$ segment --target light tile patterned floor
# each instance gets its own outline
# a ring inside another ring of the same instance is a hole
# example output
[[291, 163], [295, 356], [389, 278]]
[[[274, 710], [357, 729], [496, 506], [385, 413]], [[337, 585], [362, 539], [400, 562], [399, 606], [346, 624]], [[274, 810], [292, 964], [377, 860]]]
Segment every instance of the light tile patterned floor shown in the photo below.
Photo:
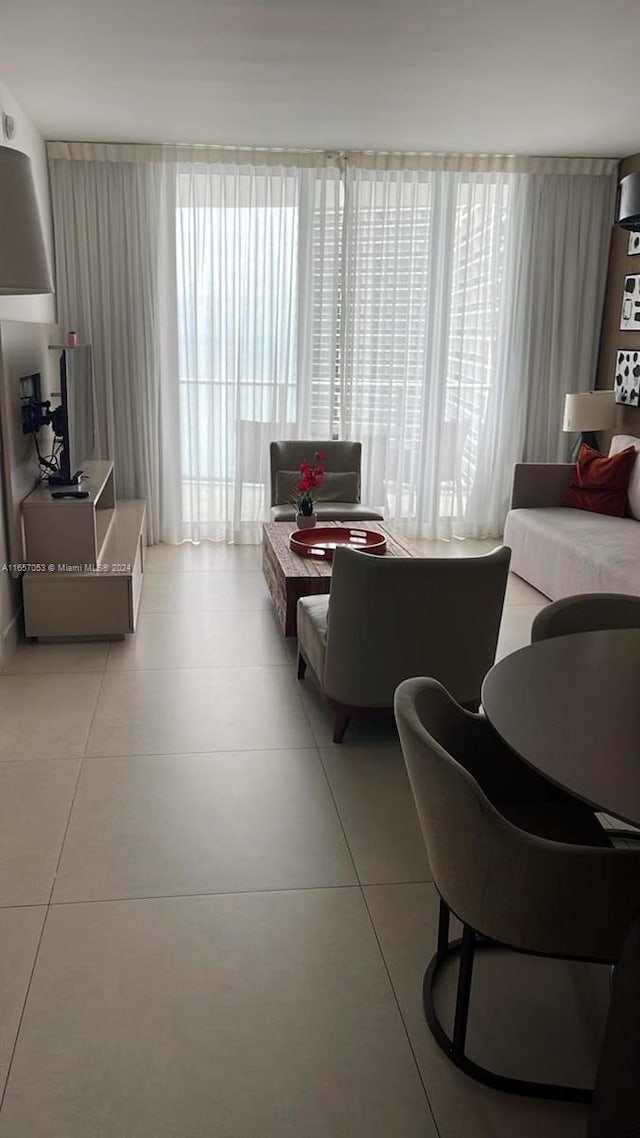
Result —
[[[433, 949], [436, 899], [393, 723], [355, 723], [343, 747], [331, 744], [331, 719], [311, 682], [294, 679], [295, 650], [280, 639], [254, 548], [205, 545], [149, 549], [139, 632], [125, 644], [20, 646], [0, 679], [0, 1085], [6, 1085], [0, 1116], [0, 1138], [434, 1138], [583, 1138], [587, 1121], [584, 1109], [499, 1095], [473, 1084], [444, 1061], [425, 1029], [420, 1003], [420, 975]], [[497, 1062], [553, 1076], [591, 1079], [606, 1002], [606, 976], [599, 970], [519, 959], [486, 961], [479, 969], [471, 1045]], [[498, 654], [527, 643], [532, 617], [546, 601], [524, 582], [510, 579]], [[495, 543], [424, 543], [425, 553], [456, 557], [487, 550]]]

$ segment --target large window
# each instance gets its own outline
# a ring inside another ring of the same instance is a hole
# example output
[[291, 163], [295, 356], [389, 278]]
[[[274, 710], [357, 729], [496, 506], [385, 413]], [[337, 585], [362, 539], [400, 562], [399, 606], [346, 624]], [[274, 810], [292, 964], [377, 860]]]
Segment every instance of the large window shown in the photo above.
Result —
[[359, 170], [344, 180], [288, 171], [248, 171], [247, 175], [223, 173], [179, 176], [176, 223], [182, 472], [189, 525], [202, 511], [225, 512], [227, 500], [243, 495], [235, 517], [250, 522], [266, 504], [266, 442], [273, 436], [352, 437], [363, 441], [365, 494], [399, 522], [421, 522], [463, 514], [473, 481], [493, 367], [502, 282], [508, 191], [505, 181]]

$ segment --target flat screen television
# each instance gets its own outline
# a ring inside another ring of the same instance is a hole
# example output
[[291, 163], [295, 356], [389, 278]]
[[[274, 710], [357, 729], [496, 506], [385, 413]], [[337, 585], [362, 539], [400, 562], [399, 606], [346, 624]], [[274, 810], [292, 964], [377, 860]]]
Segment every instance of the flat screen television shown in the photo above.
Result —
[[49, 476], [49, 482], [61, 485], [70, 485], [76, 483], [84, 462], [91, 457], [95, 446], [95, 435], [93, 393], [92, 354], [90, 345], [83, 345], [61, 351], [60, 366], [61, 404], [54, 414], [53, 428], [62, 445], [58, 458], [59, 475]]

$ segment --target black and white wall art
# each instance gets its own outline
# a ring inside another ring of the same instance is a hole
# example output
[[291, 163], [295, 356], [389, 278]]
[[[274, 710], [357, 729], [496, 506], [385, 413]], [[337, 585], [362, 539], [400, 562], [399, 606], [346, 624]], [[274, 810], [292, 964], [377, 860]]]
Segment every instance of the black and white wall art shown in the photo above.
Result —
[[640, 350], [627, 350], [619, 349], [616, 354], [616, 364], [614, 382], [615, 402], [636, 407], [640, 405]]
[[633, 255], [640, 254], [640, 232], [632, 232], [629, 233], [628, 246], [628, 255]]
[[640, 275], [630, 275], [625, 277], [620, 325], [620, 330], [640, 330]]

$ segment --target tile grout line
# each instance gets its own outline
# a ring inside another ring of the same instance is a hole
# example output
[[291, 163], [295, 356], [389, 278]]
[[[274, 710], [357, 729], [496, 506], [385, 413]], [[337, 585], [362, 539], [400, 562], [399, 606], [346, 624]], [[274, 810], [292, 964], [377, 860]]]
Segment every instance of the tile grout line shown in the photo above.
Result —
[[[396, 887], [426, 885], [430, 886], [434, 884], [432, 880], [426, 878], [401, 881], [361, 882], [357, 880], [350, 883], [305, 885], [284, 884], [276, 886], [211, 890], [207, 892], [138, 894], [125, 896], [81, 897], [47, 902], [14, 903], [0, 905], [0, 912], [7, 910], [34, 908], [59, 908], [63, 906], [105, 904], [161, 900], [176, 900], [214, 897], [256, 895], [261, 894], [335, 890]], [[347, 843], [348, 851], [351, 857], [351, 852]]]
[[384, 953], [375, 925], [363, 886], [361, 890], [365, 907], [380, 956], [398, 1012], [419, 1080], [422, 1087], [425, 1099], [433, 1124], [435, 1134], [440, 1138], [440, 1132], [425, 1082], [411, 1038], [408, 1027], [403, 1014], [399, 1000]]
[[426, 1103], [433, 1123], [435, 1134], [439, 1136], [440, 1132], [437, 1125], [433, 1109], [428, 1094], [426, 1086], [400, 1005], [392, 979], [369, 907], [364, 887], [359, 874], [336, 799], [325, 767], [321, 748], [318, 747], [319, 758], [340, 824], [341, 829], [354, 867], [358, 883], [358, 887], [369, 921], [379, 954], [400, 1019], [420, 1083], [422, 1087]]
[[[425, 1101], [433, 1124], [435, 1135], [439, 1138], [440, 1133], [428, 1094], [426, 1086], [399, 1002], [370, 910], [341, 814], [327, 773], [323, 758], [321, 745], [316, 741], [316, 748], [322, 769], [351, 861], [356, 875], [358, 889], [367, 914], [382, 965], [386, 974], [392, 996], [397, 1009], [418, 1078], [423, 1090]], [[313, 735], [314, 739], [316, 738], [308, 711], [302, 698], [299, 694], [299, 699]], [[291, 667], [295, 677], [296, 664], [294, 660]]]
[[35, 971], [47, 921], [50, 906], [46, 905], [39, 936], [37, 942], [25, 992], [13, 1042], [6, 1068], [4, 1080], [0, 1097], [0, 1117], [2, 1112], [11, 1074], [14, 1059], [20, 1035]]
[[0, 1115], [1, 1115], [11, 1075], [12, 1068], [20, 1036], [41, 947], [51, 907], [53, 892], [71, 816], [86, 756], [87, 747], [106, 673], [106, 665], [109, 653], [107, 653], [101, 679], [97, 689], [95, 701], [85, 741], [84, 753], [81, 757], [75, 784], [61, 841], [48, 899], [44, 906], [45, 910], [38, 940], [36, 946], [13, 1043], [6, 1067], [6, 1071], [0, 1099]]
[[94, 705], [87, 731], [83, 753], [81, 757], [76, 781], [68, 813], [57, 860], [47, 906], [47, 910], [51, 907], [54, 890], [67, 836], [71, 818], [77, 795], [80, 781], [87, 757], [87, 751], [100, 697], [107, 674], [107, 665], [109, 652], [105, 659], [105, 667], [97, 691]]
[[[74, 906], [123, 904], [144, 902], [205, 899], [223, 897], [259, 896], [286, 893], [297, 893], [354, 890], [361, 890], [357, 880], [352, 882], [340, 884], [300, 885], [286, 885], [262, 888], [223, 890], [210, 892], [140, 895], [125, 897], [86, 898], [54, 901], [48, 906], [49, 909]], [[424, 881], [410, 884], [432, 885], [432, 882]]]

